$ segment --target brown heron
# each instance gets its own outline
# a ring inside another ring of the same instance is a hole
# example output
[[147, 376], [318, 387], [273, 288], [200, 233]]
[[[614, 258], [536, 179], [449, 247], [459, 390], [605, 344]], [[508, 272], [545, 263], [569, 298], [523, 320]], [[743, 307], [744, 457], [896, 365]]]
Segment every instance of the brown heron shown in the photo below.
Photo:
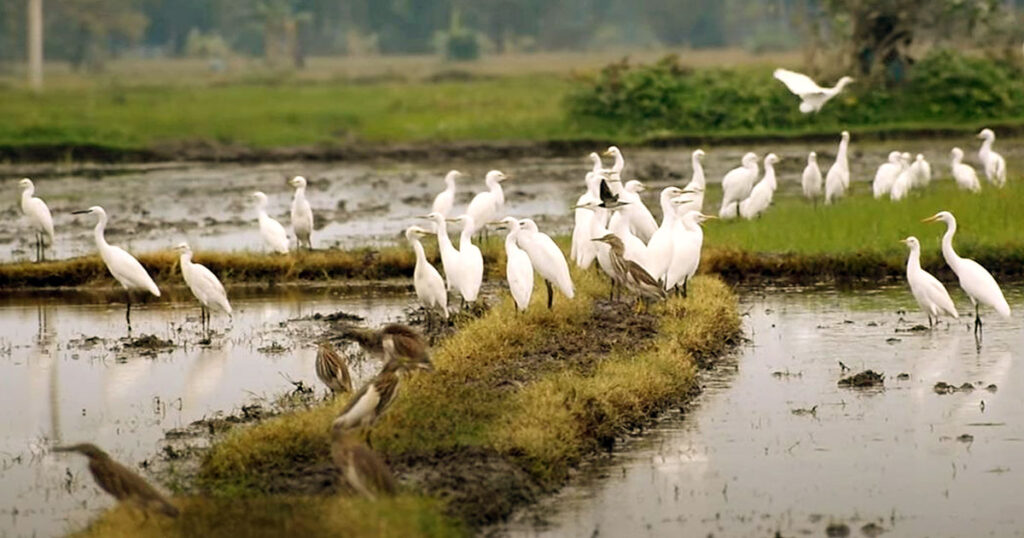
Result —
[[394, 358], [403, 359], [403, 368], [408, 369], [432, 369], [425, 339], [420, 332], [406, 325], [398, 324], [389, 324], [379, 330], [355, 328], [345, 330], [342, 336], [354, 340], [367, 352], [377, 355], [382, 355], [385, 362], [389, 362]]
[[390, 470], [378, 454], [366, 445], [360, 442], [348, 432], [335, 429], [332, 433], [331, 455], [336, 466], [347, 483], [360, 494], [371, 499], [375, 499], [381, 495], [393, 495], [396, 491], [396, 482]]
[[155, 489], [140, 476], [126, 467], [110, 458], [108, 454], [93, 444], [86, 443], [70, 446], [53, 448], [54, 452], [77, 452], [89, 458], [89, 469], [97, 484], [105, 491], [120, 501], [132, 502], [145, 511], [152, 509], [171, 517], [179, 516], [179, 510], [165, 497]]
[[604, 242], [610, 246], [610, 258], [614, 275], [614, 280], [626, 288], [644, 298], [663, 299], [667, 296], [662, 286], [641, 266], [634, 261], [625, 259], [624, 254], [624, 245], [620, 238], [610, 233], [600, 238], [594, 238], [593, 241]]
[[317, 377], [335, 394], [352, 392], [352, 381], [347, 363], [326, 339], [318, 344], [315, 366]]

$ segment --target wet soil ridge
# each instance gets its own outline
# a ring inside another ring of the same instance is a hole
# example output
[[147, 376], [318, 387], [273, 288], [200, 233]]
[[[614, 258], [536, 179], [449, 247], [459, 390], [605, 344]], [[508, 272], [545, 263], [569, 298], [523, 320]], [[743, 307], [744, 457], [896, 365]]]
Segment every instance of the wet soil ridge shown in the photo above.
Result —
[[[402, 385], [400, 396], [373, 432], [372, 443], [399, 476], [407, 497], [378, 500], [377, 513], [411, 496], [421, 499], [424, 521], [435, 521], [441, 511], [452, 519], [447, 531], [456, 535], [503, 518], [522, 505], [560, 487], [579, 463], [613, 446], [617, 439], [650, 422], [659, 412], [681, 404], [694, 393], [698, 365], [709, 364], [739, 342], [741, 331], [736, 297], [719, 278], [703, 276], [693, 280], [689, 298], [674, 298], [639, 314], [632, 303], [607, 302], [607, 284], [595, 272], [574, 273], [579, 295], [572, 302], [558, 296], [553, 310], [543, 309], [541, 293], [530, 311], [520, 315], [506, 296], [483, 317], [467, 321], [431, 352], [436, 372], [416, 375]], [[341, 398], [323, 405], [278, 416], [247, 427], [233, 429], [204, 455], [194, 489], [202, 498], [235, 499], [241, 503], [286, 504], [297, 497], [311, 499], [310, 504], [325, 509], [356, 500], [329, 495], [341, 489], [329, 456], [329, 424], [346, 400]], [[432, 535], [428, 530], [417, 529], [410, 536]], [[96, 526], [119, 515], [116, 509]]]

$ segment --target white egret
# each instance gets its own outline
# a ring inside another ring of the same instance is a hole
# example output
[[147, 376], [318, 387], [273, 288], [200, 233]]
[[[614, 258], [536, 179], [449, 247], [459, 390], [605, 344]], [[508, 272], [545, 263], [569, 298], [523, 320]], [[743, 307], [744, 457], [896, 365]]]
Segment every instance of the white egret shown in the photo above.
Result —
[[777, 188], [776, 174], [774, 168], [774, 164], [778, 162], [779, 158], [774, 153], [770, 153], [764, 159], [764, 177], [753, 188], [749, 197], [741, 202], [739, 208], [739, 212], [742, 217], [748, 220], [754, 219], [766, 210], [770, 205], [772, 201], [774, 192]]
[[451, 170], [446, 175], [444, 179], [445, 185], [445, 189], [435, 196], [432, 206], [432, 212], [440, 213], [446, 218], [450, 217], [454, 203], [454, 199], [456, 191], [456, 185], [455, 181], [463, 174], [456, 170]]
[[139, 261], [126, 251], [116, 246], [110, 245], [105, 239], [104, 232], [108, 218], [104, 209], [99, 206], [93, 206], [86, 210], [76, 211], [72, 214], [93, 214], [98, 216], [98, 221], [94, 229], [94, 239], [101, 258], [111, 274], [127, 291], [126, 318], [129, 334], [131, 331], [130, 312], [132, 292], [136, 290], [145, 291], [159, 297], [161, 293], [156, 284]]
[[1003, 157], [992, 149], [995, 139], [995, 134], [991, 129], [985, 128], [976, 136], [983, 140], [978, 154], [988, 181], [1000, 188], [1004, 186], [1006, 182], [1006, 164]]
[[187, 242], [182, 242], [175, 247], [180, 253], [180, 266], [182, 275], [186, 284], [201, 305], [201, 324], [204, 330], [209, 327], [210, 314], [209, 310], [215, 307], [230, 316], [232, 311], [225, 289], [217, 277], [206, 267], [200, 264], [192, 262], [193, 253]]
[[452, 243], [447, 233], [447, 220], [443, 215], [437, 212], [433, 212], [419, 218], [430, 220], [434, 223], [434, 227], [437, 238], [439, 251], [446, 282], [446, 289], [451, 290], [456, 287], [456, 283], [459, 277], [458, 272], [460, 267], [459, 256], [459, 252]]
[[613, 156], [613, 165], [609, 172], [611, 175], [620, 176], [625, 165], [624, 157], [617, 146], [609, 146], [605, 152], [605, 155]]
[[282, 225], [276, 220], [272, 218], [267, 214], [266, 209], [268, 202], [268, 198], [263, 192], [257, 191], [252, 194], [256, 199], [258, 216], [258, 220], [261, 237], [270, 250], [283, 254], [287, 253], [289, 249], [287, 233]]
[[804, 196], [809, 200], [814, 201], [821, 195], [823, 186], [823, 177], [817, 162], [817, 156], [816, 152], [812, 151], [808, 155], [807, 164], [802, 174], [801, 183]]
[[879, 199], [887, 195], [891, 195], [895, 181], [904, 168], [901, 162], [901, 153], [898, 151], [893, 151], [889, 153], [887, 161], [878, 167], [872, 185], [873, 194], [875, 199]]
[[850, 176], [848, 157], [847, 153], [850, 136], [846, 130], [841, 133], [841, 140], [837, 152], [835, 161], [828, 171], [826, 176], [825, 185], [825, 203], [830, 204], [844, 196], [846, 191], [849, 186]]
[[552, 305], [552, 283], [556, 286], [563, 295], [570, 299], [574, 298], [574, 287], [567, 262], [562, 251], [548, 235], [539, 231], [537, 224], [531, 219], [522, 219], [520, 223], [520, 230], [518, 240], [518, 244], [528, 255], [534, 268], [545, 281], [547, 292], [547, 303], [549, 310]]
[[662, 222], [659, 228], [653, 235], [648, 243], [647, 254], [649, 268], [648, 272], [656, 281], [664, 281], [672, 256], [674, 241], [673, 235], [677, 231], [675, 226], [677, 215], [672, 199], [683, 193], [681, 189], [669, 186], [663, 189], [660, 195], [660, 203], [663, 214]]
[[508, 230], [505, 240], [506, 264], [506, 276], [510, 291], [518, 311], [525, 312], [528, 308], [532, 292], [534, 280], [534, 270], [530, 258], [525, 251], [518, 246], [517, 242], [520, 230], [519, 221], [513, 217], [509, 216], [502, 219], [502, 223]]
[[774, 71], [773, 77], [785, 84], [788, 90], [802, 99], [798, 109], [803, 113], [818, 112], [827, 102], [837, 95], [850, 83], [855, 80], [848, 76], [841, 77], [833, 88], [825, 88], [821, 87], [806, 75], [780, 68]]
[[902, 153], [900, 156], [900, 162], [901, 170], [894, 182], [890, 194], [891, 201], [899, 201], [905, 198], [908, 194], [912, 186], [912, 176], [910, 158], [910, 153]]
[[419, 238], [432, 232], [418, 226], [410, 226], [405, 233], [405, 237], [414, 249], [416, 260], [414, 271], [414, 288], [418, 299], [426, 311], [428, 324], [431, 318], [431, 310], [436, 309], [440, 310], [444, 319], [448, 319], [447, 303], [448, 299], [445, 281], [437, 270], [426, 258], [424, 248]]
[[981, 184], [974, 168], [962, 162], [964, 155], [963, 151], [958, 147], [954, 147], [951, 151], [952, 160], [951, 164], [952, 174], [959, 188], [975, 192], [980, 192], [981, 188]]
[[619, 195], [620, 200], [627, 204], [619, 214], [626, 216], [631, 232], [643, 241], [647, 241], [658, 227], [657, 222], [640, 197], [640, 193], [645, 190], [644, 184], [637, 180], [628, 180]]
[[296, 176], [289, 181], [290, 185], [295, 188], [294, 196], [291, 207], [291, 221], [294, 232], [296, 236], [296, 248], [299, 249], [305, 246], [308, 250], [312, 250], [311, 237], [314, 222], [313, 215], [310, 205], [305, 195], [307, 184], [306, 178], [300, 176]]
[[921, 188], [926, 187], [930, 184], [931, 178], [931, 167], [922, 154], [917, 154], [915, 160], [910, 166], [911, 186], [914, 188]]
[[624, 245], [624, 255], [625, 259], [636, 262], [650, 272], [647, 257], [647, 245], [630, 230], [628, 219], [624, 217], [621, 211], [617, 211], [612, 216], [609, 222], [608, 230], [621, 239]]
[[957, 223], [955, 218], [949, 211], [942, 211], [922, 221], [924, 222], [943, 222], [947, 228], [942, 240], [942, 252], [946, 262], [957, 276], [961, 287], [970, 298], [975, 307], [976, 314], [974, 331], [976, 335], [981, 331], [980, 304], [984, 304], [991, 307], [1003, 317], [1011, 316], [1011, 311], [996, 280], [985, 268], [973, 260], [961, 257], [955, 252], [952, 241], [957, 229]]
[[[694, 192], [699, 190], [702, 191], [706, 189], [706, 178], [701, 159], [706, 155], [704, 149], [697, 149], [692, 152], [691, 156], [692, 174], [690, 182], [682, 190]], [[700, 211], [702, 208], [698, 208]]]
[[742, 165], [729, 171], [722, 180], [723, 198], [719, 214], [720, 218], [725, 219], [736, 218], [738, 215], [739, 203], [749, 196], [758, 175], [758, 158], [756, 154], [748, 152], [742, 157]]
[[52, 217], [49, 208], [42, 199], [34, 196], [35, 186], [30, 178], [24, 178], [19, 181], [19, 185], [22, 189], [21, 200], [21, 209], [36, 229], [36, 261], [43, 261], [45, 257], [45, 247], [54, 243], [54, 229]]
[[462, 223], [463, 229], [460, 235], [458, 262], [459, 267], [457, 273], [458, 278], [455, 285], [462, 298], [464, 303], [471, 303], [477, 300], [482, 282], [483, 274], [483, 260], [481, 250], [472, 243], [472, 233], [478, 228], [473, 217], [469, 213], [448, 221]]
[[470, 224], [473, 228], [469, 231], [471, 235], [489, 223], [503, 216], [505, 199], [504, 193], [500, 183], [508, 178], [505, 174], [497, 170], [490, 170], [485, 177], [485, 184], [489, 190], [476, 194], [467, 208], [466, 213], [471, 219]]
[[596, 257], [597, 247], [591, 240], [590, 232], [592, 219], [597, 217], [597, 212], [582, 207], [591, 202], [600, 203], [599, 188], [601, 177], [599, 173], [591, 171], [586, 174], [586, 192], [578, 198], [574, 212], [574, 225], [570, 252], [570, 256], [579, 268], [588, 269]]
[[[689, 211], [684, 215], [678, 218], [679, 227], [681, 232], [676, 234], [672, 260], [667, 271], [664, 286], [667, 292], [681, 285], [683, 297], [687, 296], [687, 283], [695, 275], [700, 263], [701, 250], [703, 242], [703, 230], [700, 223], [717, 217], [705, 215], [698, 211]], [[673, 202], [680, 203], [685, 199], [676, 198]]]
[[929, 327], [933, 327], [933, 317], [936, 323], [941, 315], [945, 315], [955, 318], [959, 317], [952, 299], [941, 282], [928, 272], [922, 269], [920, 262], [920, 243], [916, 237], [910, 236], [900, 241], [909, 247], [909, 254], [907, 264], [907, 278], [912, 294], [921, 308], [928, 316]]

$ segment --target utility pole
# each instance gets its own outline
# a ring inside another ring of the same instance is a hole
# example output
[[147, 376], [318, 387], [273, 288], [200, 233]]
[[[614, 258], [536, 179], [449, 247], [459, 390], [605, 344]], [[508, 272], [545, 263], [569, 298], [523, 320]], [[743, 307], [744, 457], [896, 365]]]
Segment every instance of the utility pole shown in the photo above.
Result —
[[43, 0], [28, 0], [27, 15], [27, 43], [28, 67], [28, 79], [30, 87], [34, 90], [39, 91], [43, 88]]

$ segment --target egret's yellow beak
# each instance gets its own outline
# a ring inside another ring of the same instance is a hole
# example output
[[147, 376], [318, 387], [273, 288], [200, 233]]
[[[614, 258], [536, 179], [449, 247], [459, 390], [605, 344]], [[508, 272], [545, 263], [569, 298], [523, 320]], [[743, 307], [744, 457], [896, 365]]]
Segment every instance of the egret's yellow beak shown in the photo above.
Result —
[[938, 220], [938, 215], [934, 215], [932, 216], [924, 219], [923, 218], [921, 222], [925, 223], [934, 222]]
[[704, 219], [707, 220], [716, 220], [720, 217], [718, 217], [714, 215], [701, 214]]
[[612, 153], [608, 150], [606, 150], [602, 152], [601, 155], [608, 156], [612, 155], [610, 154]]
[[904, 244], [908, 244], [908, 240], [906, 239], [900, 239], [899, 242]]

